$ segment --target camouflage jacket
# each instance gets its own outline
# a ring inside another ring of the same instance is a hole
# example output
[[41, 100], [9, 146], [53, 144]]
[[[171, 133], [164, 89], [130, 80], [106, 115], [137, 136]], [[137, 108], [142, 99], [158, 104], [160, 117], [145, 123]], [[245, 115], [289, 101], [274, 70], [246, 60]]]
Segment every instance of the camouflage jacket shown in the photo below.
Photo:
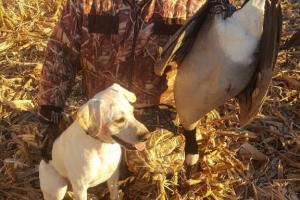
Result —
[[[137, 104], [144, 105], [156, 104], [161, 102], [162, 95], [167, 89], [168, 79], [166, 74], [160, 77], [154, 74], [154, 64], [159, 52], [160, 47], [163, 47], [171, 35], [190, 17], [195, 13], [202, 4], [202, 0], [89, 0], [67, 0], [60, 19], [54, 29], [48, 44], [45, 54], [45, 59], [41, 77], [39, 95], [39, 105], [50, 105], [63, 108], [69, 93], [77, 71], [82, 70], [83, 78], [83, 88], [87, 96], [91, 97], [98, 92], [115, 82], [127, 88], [129, 87], [129, 73], [131, 73], [132, 84], [129, 89], [137, 95]], [[134, 55], [135, 61], [133, 64], [131, 54]], [[135, 40], [135, 50], [131, 51]], [[136, 35], [134, 29], [138, 30]], [[134, 25], [138, 22], [138, 26]]]

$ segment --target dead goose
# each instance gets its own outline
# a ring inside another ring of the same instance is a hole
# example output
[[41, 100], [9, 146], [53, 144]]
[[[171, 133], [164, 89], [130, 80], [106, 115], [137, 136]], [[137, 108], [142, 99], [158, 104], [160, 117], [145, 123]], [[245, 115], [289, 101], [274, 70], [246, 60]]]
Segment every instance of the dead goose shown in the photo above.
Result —
[[280, 4], [274, 0], [252, 0], [246, 1], [241, 9], [231, 12], [232, 7], [227, 0], [208, 0], [199, 10], [169, 41], [165, 46], [155, 66], [156, 74], [162, 75], [166, 66], [175, 61], [179, 66], [178, 73], [175, 80], [174, 92], [176, 108], [181, 122], [185, 130], [186, 144], [186, 163], [190, 166], [196, 164], [198, 160], [198, 156], [197, 145], [195, 137], [195, 128], [199, 119], [216, 107], [221, 105], [226, 101], [232, 98], [237, 98], [240, 106], [240, 120], [242, 124], [249, 122], [257, 113], [261, 106], [272, 76], [272, 70], [275, 64], [281, 29], [281, 11]]

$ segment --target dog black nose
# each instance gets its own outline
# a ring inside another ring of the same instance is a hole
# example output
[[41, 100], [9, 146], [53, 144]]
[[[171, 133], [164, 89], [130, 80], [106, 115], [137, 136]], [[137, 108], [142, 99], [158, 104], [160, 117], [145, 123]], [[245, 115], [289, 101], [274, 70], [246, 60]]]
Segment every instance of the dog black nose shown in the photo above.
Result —
[[147, 133], [139, 135], [138, 138], [140, 141], [146, 141], [151, 135], [148, 131]]

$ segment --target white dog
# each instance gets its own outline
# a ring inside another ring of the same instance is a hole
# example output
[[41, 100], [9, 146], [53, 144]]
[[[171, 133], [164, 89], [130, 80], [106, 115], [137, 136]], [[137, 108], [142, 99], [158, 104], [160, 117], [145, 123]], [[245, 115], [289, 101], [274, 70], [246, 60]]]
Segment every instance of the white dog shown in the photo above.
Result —
[[113, 84], [112, 86], [97, 94], [84, 105], [80, 109], [75, 120], [72, 125], [68, 128], [58, 137], [54, 143], [52, 151], [52, 160], [47, 163], [42, 160], [39, 166], [39, 170], [40, 186], [45, 200], [62, 200], [67, 190], [68, 183], [71, 184], [74, 194], [76, 200], [87, 200], [87, 189], [103, 182], [108, 181], [108, 185], [111, 199], [120, 199], [117, 183], [118, 179], [118, 166], [121, 156], [121, 148], [120, 144], [127, 148], [136, 149], [142, 151], [145, 147], [144, 139], [148, 132], [146, 127], [135, 119], [133, 113], [133, 107], [130, 103], [135, 102], [136, 98], [134, 94], [128, 91], [117, 84]]

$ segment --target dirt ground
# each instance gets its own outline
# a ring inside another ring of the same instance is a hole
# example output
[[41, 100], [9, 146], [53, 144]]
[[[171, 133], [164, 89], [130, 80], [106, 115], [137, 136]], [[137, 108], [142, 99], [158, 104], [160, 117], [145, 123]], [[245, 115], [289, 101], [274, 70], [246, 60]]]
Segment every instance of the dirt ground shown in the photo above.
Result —
[[[240, 128], [237, 117], [238, 109], [235, 102], [231, 101], [206, 115], [199, 125], [199, 142], [200, 154], [199, 171], [193, 174], [193, 180], [190, 184], [186, 183], [180, 172], [169, 178], [163, 172], [135, 173], [124, 181], [120, 182], [125, 194], [125, 199], [229, 199], [287, 199], [296, 200], [300, 199], [300, 48], [294, 48], [287, 51], [280, 51], [269, 92], [261, 111], [254, 121], [246, 126]], [[43, 58], [43, 52], [46, 47], [48, 38], [54, 25], [58, 18], [64, 0], [0, 0], [0, 200], [41, 200], [42, 196], [39, 187], [37, 164], [40, 158], [34, 138], [37, 125], [36, 104], [39, 79]], [[283, 21], [282, 45], [300, 26], [300, 0], [282, 0]], [[81, 84], [79, 75], [66, 107], [66, 116], [72, 115], [85, 100], [80, 91]], [[90, 190], [89, 199], [107, 199], [107, 188], [103, 185]], [[162, 159], [160, 163], [154, 163], [153, 169], [169, 165], [174, 167], [170, 161]], [[72, 193], [68, 192], [65, 199], [72, 199]]]

